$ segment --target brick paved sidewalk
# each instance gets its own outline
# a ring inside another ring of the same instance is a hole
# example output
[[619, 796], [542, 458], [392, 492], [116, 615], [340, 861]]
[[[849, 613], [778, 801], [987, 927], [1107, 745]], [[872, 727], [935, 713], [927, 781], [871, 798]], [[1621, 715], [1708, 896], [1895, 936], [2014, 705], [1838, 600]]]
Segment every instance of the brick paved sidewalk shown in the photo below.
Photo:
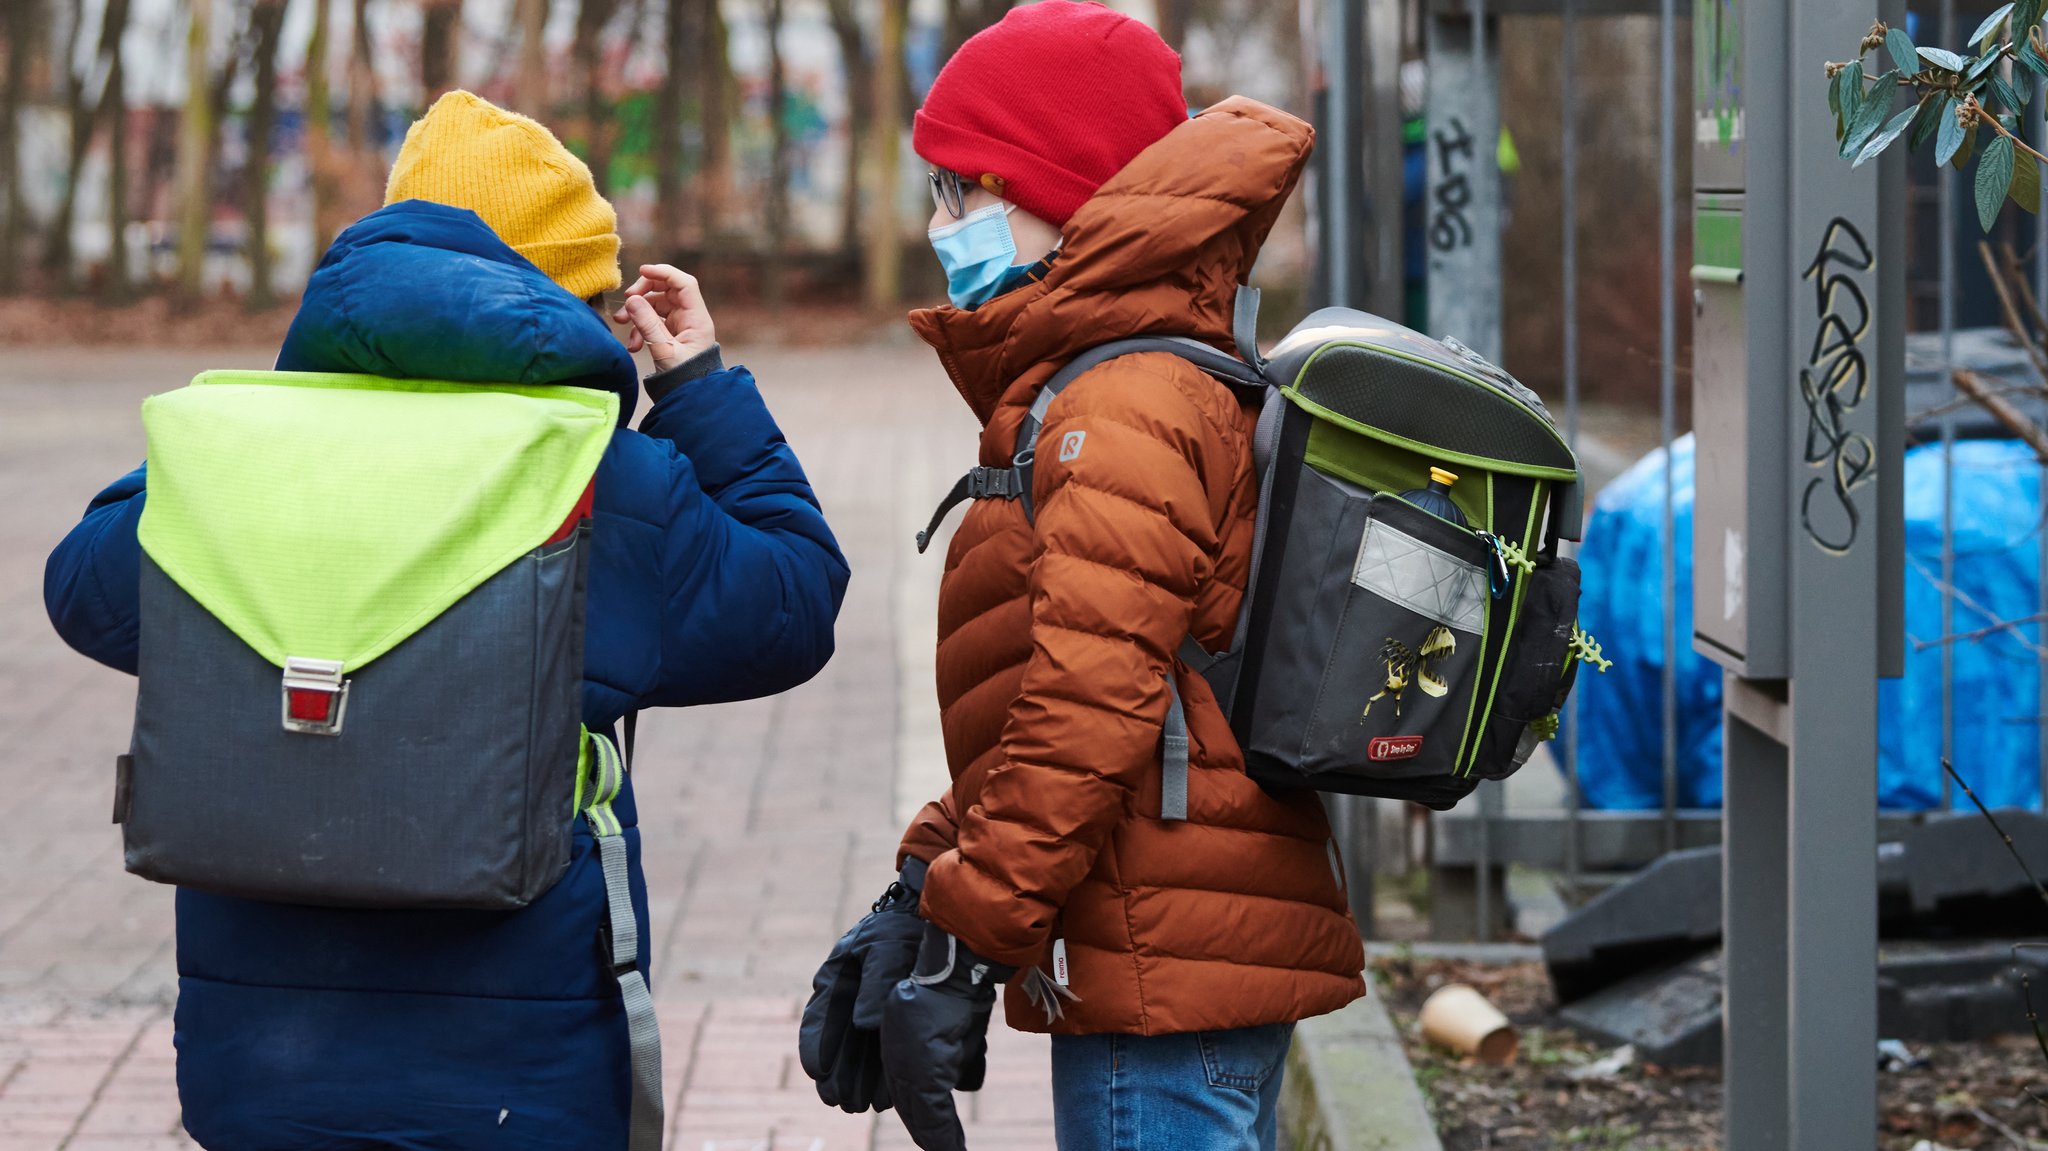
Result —
[[[940, 561], [914, 554], [906, 525], [922, 518], [940, 490], [930, 479], [970, 460], [974, 425], [926, 353], [903, 347], [747, 356], [821, 494], [855, 570], [832, 664], [815, 682], [776, 700], [651, 714], [643, 719], [636, 789], [644, 835], [674, 1151], [894, 1151], [911, 1147], [893, 1116], [847, 1116], [821, 1105], [794, 1060], [794, 1026], [810, 978], [832, 941], [887, 884], [901, 805], [918, 799], [943, 770], [930, 761], [935, 707], [918, 661], [929, 659], [929, 590]], [[264, 353], [173, 356], [27, 351], [0, 362], [0, 747], [0, 993], [0, 1151], [166, 1151], [193, 1146], [179, 1127], [169, 1016], [174, 995], [170, 891], [122, 872], [118, 832], [109, 825], [113, 754], [126, 743], [133, 682], [72, 655], [48, 629], [39, 600], [42, 559], [95, 491], [141, 458], [136, 403], [208, 367], [264, 365]], [[965, 1101], [975, 1151], [1051, 1148], [1045, 1041], [995, 1027], [988, 1088]]]

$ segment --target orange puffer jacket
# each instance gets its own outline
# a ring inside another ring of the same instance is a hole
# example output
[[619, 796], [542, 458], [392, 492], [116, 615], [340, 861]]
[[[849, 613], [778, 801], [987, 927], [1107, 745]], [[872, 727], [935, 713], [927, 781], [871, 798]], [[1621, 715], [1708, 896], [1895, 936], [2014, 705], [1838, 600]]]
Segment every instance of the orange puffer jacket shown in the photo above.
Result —
[[[940, 590], [937, 680], [952, 787], [914, 819], [901, 850], [930, 864], [922, 911], [978, 952], [1007, 963], [1045, 967], [1063, 939], [1076, 1001], [1056, 1023], [1012, 988], [1006, 1014], [1022, 1030], [1159, 1034], [1287, 1022], [1333, 1010], [1364, 994], [1362, 944], [1347, 907], [1336, 845], [1316, 794], [1269, 795], [1245, 775], [1242, 755], [1208, 685], [1174, 656], [1185, 635], [1220, 651], [1234, 630], [1250, 564], [1256, 496], [1250, 441], [1254, 418], [1224, 386], [1170, 354], [1144, 354], [1113, 360], [1079, 377], [1050, 408], [1035, 472], [1035, 526], [1015, 500], [975, 503], [951, 543]], [[1081, 349], [1142, 333], [1185, 334], [1229, 350], [1233, 301], [1313, 145], [1308, 124], [1251, 100], [1231, 98], [1184, 124], [1132, 161], [1071, 218], [1048, 276], [970, 312], [942, 306], [910, 316], [983, 424], [981, 463], [1007, 466], [1019, 424], [1043, 382]], [[1161, 730], [1170, 701], [1166, 675], [1177, 676], [1192, 738], [1186, 821], [1161, 820]]]

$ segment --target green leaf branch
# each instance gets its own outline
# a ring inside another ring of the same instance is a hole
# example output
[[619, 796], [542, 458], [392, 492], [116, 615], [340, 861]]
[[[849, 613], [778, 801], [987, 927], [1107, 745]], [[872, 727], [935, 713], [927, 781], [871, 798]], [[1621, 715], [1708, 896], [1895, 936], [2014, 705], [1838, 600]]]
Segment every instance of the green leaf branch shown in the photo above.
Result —
[[[2030, 213], [2039, 209], [2042, 164], [2048, 164], [2048, 155], [2025, 142], [2018, 130], [2036, 78], [2048, 79], [2048, 33], [2042, 23], [2048, 0], [2013, 0], [1988, 16], [1969, 37], [1966, 52], [1916, 45], [1908, 33], [1876, 21], [1860, 43], [1856, 59], [1827, 65], [1828, 95], [1841, 157], [1858, 167], [1882, 154], [1903, 136], [1910, 152], [1933, 142], [1936, 163], [1966, 170], [1974, 159], [1973, 192], [1981, 226], [1988, 230], [2007, 199]], [[1873, 76], [1863, 62], [1873, 54], [1876, 67], [1891, 67]], [[1990, 136], [1979, 149], [1979, 134]]]

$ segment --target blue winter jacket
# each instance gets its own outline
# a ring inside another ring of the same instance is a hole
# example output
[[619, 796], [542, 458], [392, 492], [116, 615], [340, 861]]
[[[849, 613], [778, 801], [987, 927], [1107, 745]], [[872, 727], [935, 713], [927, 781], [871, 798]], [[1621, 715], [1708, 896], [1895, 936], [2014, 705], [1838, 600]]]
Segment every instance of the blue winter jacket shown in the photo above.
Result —
[[[383, 912], [294, 907], [178, 891], [178, 1077], [186, 1127], [210, 1151], [624, 1148], [629, 1102], [627, 1033], [617, 984], [598, 948], [606, 901], [594, 843], [579, 819], [568, 873], [549, 893], [521, 912]], [[619, 429], [597, 470], [582, 718], [592, 730], [608, 728], [630, 710], [766, 696], [805, 681], [826, 663], [848, 570], [800, 467], [744, 369], [717, 369], [662, 396], [636, 431]], [[548, 280], [469, 211], [409, 200], [366, 217], [340, 235], [314, 274], [278, 359], [278, 368], [614, 389], [630, 414], [640, 389], [634, 363], [595, 312]], [[140, 550], [135, 529], [146, 499], [141, 467], [103, 491], [48, 560], [45, 603], [58, 633], [83, 654], [130, 673], [136, 671]], [[630, 786], [614, 807], [628, 829], [633, 903], [643, 924], [647, 907]], [[648, 931], [641, 931], [640, 969], [648, 969]]]

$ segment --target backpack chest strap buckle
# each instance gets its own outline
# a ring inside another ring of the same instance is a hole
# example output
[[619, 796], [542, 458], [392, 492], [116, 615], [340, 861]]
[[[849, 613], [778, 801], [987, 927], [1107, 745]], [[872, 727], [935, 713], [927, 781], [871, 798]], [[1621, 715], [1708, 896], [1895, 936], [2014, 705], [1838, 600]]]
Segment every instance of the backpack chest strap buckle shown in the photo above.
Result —
[[1014, 498], [1018, 493], [1018, 486], [1014, 481], [1017, 475], [1017, 468], [1005, 468], [977, 467], [968, 472], [969, 496], [974, 499], [993, 498]]
[[350, 682], [342, 676], [343, 662], [287, 656], [282, 675], [282, 723], [286, 731], [335, 737], [341, 732]]
[[955, 506], [966, 501], [992, 498], [1017, 499], [1025, 494], [1029, 483], [1029, 458], [1020, 456], [1017, 464], [1007, 468], [976, 466], [960, 478], [939, 505], [926, 528], [917, 533], [917, 549], [922, 554], [946, 516]]

